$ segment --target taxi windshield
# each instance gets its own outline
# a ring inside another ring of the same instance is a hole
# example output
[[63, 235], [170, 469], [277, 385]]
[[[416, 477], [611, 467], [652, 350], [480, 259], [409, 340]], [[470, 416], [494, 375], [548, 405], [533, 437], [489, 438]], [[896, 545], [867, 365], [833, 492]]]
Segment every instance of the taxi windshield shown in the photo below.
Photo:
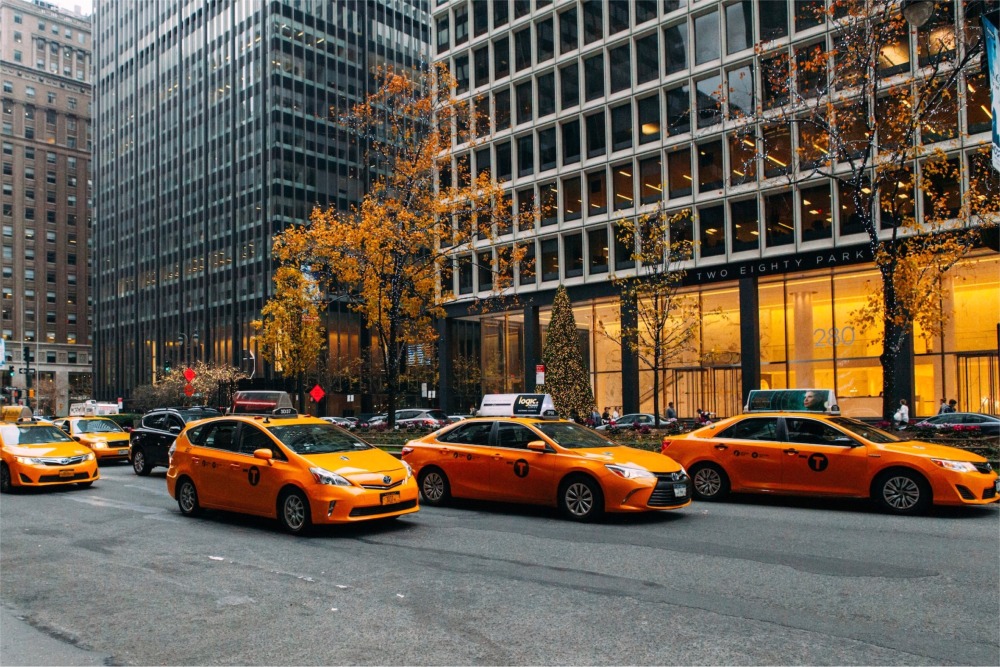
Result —
[[844, 417], [832, 417], [828, 420], [834, 424], [851, 432], [873, 443], [881, 444], [904, 441], [903, 439], [887, 432], [857, 420]]
[[314, 423], [283, 426], [274, 426], [269, 429], [272, 435], [297, 454], [307, 455], [351, 451], [373, 448], [369, 444], [364, 442], [357, 437], [329, 423], [318, 424]]
[[618, 447], [619, 445], [601, 436], [597, 433], [574, 423], [558, 421], [559, 422], [540, 422], [532, 425], [562, 447], [575, 449]]
[[123, 429], [116, 423], [110, 420], [100, 419], [102, 420], [80, 420], [76, 422], [77, 431], [81, 433], [96, 433], [123, 432]]
[[63, 431], [54, 426], [22, 425], [2, 425], [2, 442], [7, 445], [28, 445], [73, 442]]

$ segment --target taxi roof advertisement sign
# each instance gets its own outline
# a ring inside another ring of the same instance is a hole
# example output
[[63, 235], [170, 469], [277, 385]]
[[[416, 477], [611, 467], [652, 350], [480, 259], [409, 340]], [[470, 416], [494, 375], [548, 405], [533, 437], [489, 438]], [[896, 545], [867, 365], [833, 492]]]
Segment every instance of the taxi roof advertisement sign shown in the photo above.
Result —
[[784, 390], [753, 390], [749, 392], [745, 412], [773, 412], [777, 411], [798, 412], [838, 412], [839, 408], [833, 390], [829, 389], [786, 389]]
[[547, 394], [493, 394], [484, 396], [477, 416], [507, 416], [540, 417], [555, 413], [555, 408], [551, 396]]
[[992, 162], [995, 169], [1000, 171], [1000, 27], [984, 14], [982, 18], [991, 92], [992, 120]]

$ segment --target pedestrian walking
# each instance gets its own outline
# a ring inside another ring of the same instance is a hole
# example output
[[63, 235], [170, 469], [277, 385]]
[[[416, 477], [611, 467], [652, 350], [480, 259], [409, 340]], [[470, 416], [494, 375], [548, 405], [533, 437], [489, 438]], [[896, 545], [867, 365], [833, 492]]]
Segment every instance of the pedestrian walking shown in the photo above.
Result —
[[957, 402], [955, 399], [951, 399], [948, 403], [947, 413], [953, 413], [957, 412]]
[[677, 419], [677, 413], [675, 408], [673, 402], [668, 402], [667, 410], [666, 411], [666, 415], [667, 419]]
[[903, 428], [909, 424], [909, 410], [906, 399], [900, 399], [900, 404], [898, 409], [894, 416], [894, 421], [898, 428]]
[[948, 413], [949, 412], [947, 400], [946, 398], [942, 398], [939, 407], [937, 414], [939, 415]]
[[619, 410], [616, 406], [612, 411], [611, 416], [611, 420], [616, 421], [620, 416]]
[[603, 423], [608, 423], [611, 417], [610, 414], [608, 406], [605, 406], [603, 412], [601, 416]]

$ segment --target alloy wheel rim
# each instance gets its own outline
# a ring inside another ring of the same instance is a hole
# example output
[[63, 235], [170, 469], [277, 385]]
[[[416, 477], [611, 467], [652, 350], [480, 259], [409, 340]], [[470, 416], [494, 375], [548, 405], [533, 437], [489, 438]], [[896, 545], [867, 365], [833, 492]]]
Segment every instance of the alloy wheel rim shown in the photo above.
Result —
[[888, 504], [895, 509], [902, 510], [907, 510], [916, 505], [920, 497], [920, 491], [918, 486], [910, 477], [899, 476], [888, 479], [884, 486], [883, 493], [883, 497]]
[[721, 487], [721, 480], [717, 472], [709, 468], [705, 468], [697, 472], [694, 478], [694, 484], [697, 491], [702, 495], [708, 497], [716, 495], [719, 491]]
[[569, 486], [566, 493], [566, 505], [570, 512], [575, 516], [586, 516], [592, 510], [594, 503], [593, 495], [589, 487], [582, 483], [577, 482]]
[[181, 490], [180, 496], [183, 509], [188, 512], [192, 510], [194, 506], [194, 487], [189, 483], [185, 483]]
[[304, 505], [299, 497], [295, 495], [291, 495], [286, 498], [284, 505], [284, 516], [287, 524], [291, 529], [296, 530], [302, 527], [305, 519]]
[[141, 450], [133, 453], [133, 466], [136, 471], [141, 471], [144, 467], [144, 456]]
[[425, 496], [429, 501], [435, 501], [440, 500], [443, 495], [444, 486], [443, 481], [439, 475], [435, 474], [428, 474], [424, 479], [423, 489], [422, 489]]

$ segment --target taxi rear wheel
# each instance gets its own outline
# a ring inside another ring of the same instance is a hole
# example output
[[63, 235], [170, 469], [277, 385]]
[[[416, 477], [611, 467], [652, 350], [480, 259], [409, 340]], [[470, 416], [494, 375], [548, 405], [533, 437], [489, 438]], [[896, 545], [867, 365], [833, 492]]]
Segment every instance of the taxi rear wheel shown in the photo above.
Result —
[[604, 507], [603, 493], [597, 483], [587, 477], [577, 476], [564, 481], [560, 491], [560, 505], [563, 512], [571, 519], [582, 521], [592, 521], [603, 515]]
[[301, 534], [307, 531], [310, 525], [310, 510], [307, 498], [299, 490], [288, 490], [281, 495], [278, 505], [278, 519], [285, 531], [294, 534]]
[[440, 506], [446, 504], [450, 499], [450, 486], [446, 476], [442, 471], [436, 468], [432, 468], [422, 472], [419, 478], [419, 489], [424, 502], [429, 505], [434, 506]]
[[132, 450], [132, 466], [134, 471], [137, 475], [144, 476], [149, 475], [152, 467], [148, 463], [143, 450], [140, 446]]
[[176, 493], [179, 508], [182, 514], [192, 517], [198, 515], [201, 510], [196, 489], [192, 481], [187, 478], [183, 478], [178, 484]]
[[924, 512], [931, 503], [931, 490], [925, 479], [918, 474], [905, 470], [892, 470], [884, 473], [877, 478], [874, 487], [874, 496], [881, 508], [891, 513], [898, 514], [918, 514]]
[[0, 464], [0, 493], [10, 493], [12, 490], [12, 483], [10, 470], [6, 463]]
[[721, 500], [729, 494], [730, 486], [728, 477], [724, 470], [715, 464], [703, 463], [692, 467], [690, 471], [694, 496], [698, 499], [709, 501]]

